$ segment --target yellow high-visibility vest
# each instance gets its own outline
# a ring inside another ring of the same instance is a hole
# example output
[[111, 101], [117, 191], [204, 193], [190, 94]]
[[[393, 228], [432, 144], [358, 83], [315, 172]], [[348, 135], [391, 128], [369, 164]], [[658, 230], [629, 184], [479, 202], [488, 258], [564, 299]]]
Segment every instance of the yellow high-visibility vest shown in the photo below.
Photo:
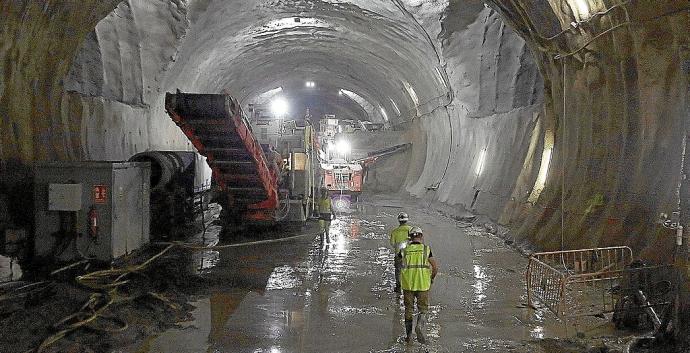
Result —
[[331, 213], [331, 201], [330, 197], [325, 197], [327, 198], [321, 198], [319, 201], [319, 213]]
[[401, 286], [403, 290], [412, 291], [428, 291], [431, 286], [431, 278], [432, 272], [431, 265], [429, 261], [429, 256], [431, 252], [430, 248], [424, 244], [416, 243], [411, 243], [404, 249], [401, 252], [403, 258], [401, 272]]
[[403, 224], [396, 228], [391, 232], [390, 238], [390, 242], [391, 246], [395, 249], [396, 253], [407, 245], [409, 234], [409, 230], [413, 227], [407, 224]]

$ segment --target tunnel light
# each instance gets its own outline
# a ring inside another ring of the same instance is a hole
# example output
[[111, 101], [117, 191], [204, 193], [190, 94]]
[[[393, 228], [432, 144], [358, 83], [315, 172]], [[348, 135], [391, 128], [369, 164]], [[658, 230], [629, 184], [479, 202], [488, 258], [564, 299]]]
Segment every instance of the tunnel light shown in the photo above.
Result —
[[338, 94], [340, 96], [342, 96], [344, 93], [342, 89], [339, 89]]
[[346, 140], [341, 140], [336, 143], [335, 147], [337, 152], [342, 155], [346, 155], [350, 153], [351, 149], [351, 147], [350, 143]]
[[298, 27], [311, 27], [324, 28], [330, 25], [327, 22], [320, 19], [309, 17], [287, 17], [279, 19], [273, 20], [256, 29], [259, 31], [264, 32], [267, 30], [280, 30], [293, 28]]
[[310, 88], [314, 88], [315, 86], [315, 82], [311, 81], [306, 81], [305, 84], [306, 87]]
[[403, 82], [404, 85], [409, 95], [413, 102], [414, 102], [415, 106], [419, 106], [419, 99], [417, 94], [413, 87], [407, 82]]
[[289, 106], [287, 100], [284, 99], [286, 98], [278, 97], [273, 100], [271, 104], [271, 109], [272, 113], [276, 116], [282, 116], [287, 114], [289, 110]]
[[386, 120], [386, 123], [389, 119], [387, 114], [384, 108], [382, 107], [378, 107], [380, 108], [380, 112], [385, 122]]
[[482, 172], [484, 167], [487, 149], [485, 147], [481, 152], [479, 158], [475, 173], [476, 173], [477, 176], [481, 175]]
[[400, 116], [401, 114], [401, 112], [398, 106], [392, 98], [389, 98], [390, 101], [397, 115]]
[[445, 80], [440, 68], [436, 66], [435, 70], [438, 81], [445, 87], [443, 88], [448, 88], [447, 85], [446, 80]]

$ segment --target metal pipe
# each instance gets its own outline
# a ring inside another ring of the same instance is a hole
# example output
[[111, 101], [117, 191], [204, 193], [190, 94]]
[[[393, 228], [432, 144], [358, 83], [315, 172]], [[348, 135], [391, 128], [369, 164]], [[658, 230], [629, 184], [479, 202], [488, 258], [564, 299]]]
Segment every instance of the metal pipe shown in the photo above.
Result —
[[651, 305], [642, 291], [638, 290], [635, 295], [639, 302], [638, 305], [644, 306], [646, 312], [652, 320], [654, 325], [656, 331], [661, 325], [661, 321], [658, 316], [654, 309]]
[[290, 189], [291, 193], [294, 192], [295, 186], [295, 155], [294, 151], [290, 150], [290, 145], [288, 142], [288, 149], [290, 161]]

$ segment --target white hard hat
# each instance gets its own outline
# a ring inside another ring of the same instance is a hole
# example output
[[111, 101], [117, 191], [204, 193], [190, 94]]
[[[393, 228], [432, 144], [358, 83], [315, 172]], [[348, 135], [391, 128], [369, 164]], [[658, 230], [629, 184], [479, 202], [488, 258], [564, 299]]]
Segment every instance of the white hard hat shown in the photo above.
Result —
[[416, 226], [414, 227], [413, 227], [409, 230], [408, 235], [411, 238], [416, 235], [423, 235], [423, 232], [421, 228]]
[[401, 222], [406, 222], [410, 219], [409, 218], [408, 214], [404, 212], [400, 212], [397, 217], [397, 220]]

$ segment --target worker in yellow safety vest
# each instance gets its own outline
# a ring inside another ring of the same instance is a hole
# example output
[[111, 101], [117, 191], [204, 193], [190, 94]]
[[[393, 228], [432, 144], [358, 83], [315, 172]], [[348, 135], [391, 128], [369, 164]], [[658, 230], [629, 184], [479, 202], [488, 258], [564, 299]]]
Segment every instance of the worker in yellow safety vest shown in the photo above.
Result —
[[408, 214], [404, 212], [400, 212], [397, 218], [399, 225], [391, 232], [389, 241], [395, 256], [394, 255], [395, 285], [394, 290], [397, 294], [401, 292], [400, 277], [400, 271], [402, 264], [402, 259], [396, 255], [407, 246], [409, 233], [411, 226], [407, 224], [409, 220]]
[[328, 189], [323, 188], [318, 204], [319, 218], [321, 241], [322, 244], [326, 243], [330, 243], [330, 235], [329, 231], [332, 218], [335, 219], [335, 215], [333, 212], [332, 202], [330, 197], [328, 194]]
[[409, 244], [397, 255], [402, 259], [401, 278], [401, 286], [403, 291], [405, 314], [406, 342], [410, 343], [413, 324], [413, 316], [415, 300], [418, 309], [417, 322], [415, 328], [417, 339], [422, 344], [426, 344], [425, 333], [426, 316], [429, 304], [429, 292], [434, 279], [438, 271], [438, 267], [437, 263], [433, 257], [430, 247], [424, 243], [422, 230], [418, 227], [412, 227], [409, 232]]

